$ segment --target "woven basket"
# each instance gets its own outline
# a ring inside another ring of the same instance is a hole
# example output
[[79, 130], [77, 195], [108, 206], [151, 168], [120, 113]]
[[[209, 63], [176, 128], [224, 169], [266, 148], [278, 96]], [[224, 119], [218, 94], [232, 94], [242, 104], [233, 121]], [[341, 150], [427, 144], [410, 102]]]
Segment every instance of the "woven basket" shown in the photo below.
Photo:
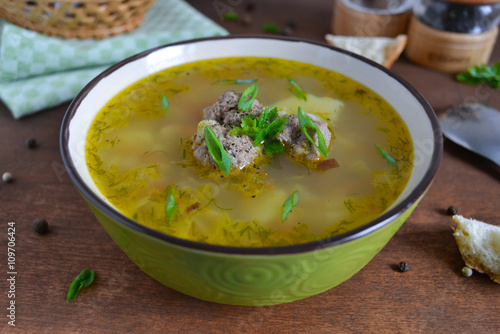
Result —
[[17, 25], [51, 36], [61, 36], [67, 38], [104, 38], [110, 36], [132, 31], [140, 25], [144, 17], [144, 13], [151, 7], [155, 0], [59, 0], [33, 0], [29, 1], [21, 0], [0, 0], [0, 16]]

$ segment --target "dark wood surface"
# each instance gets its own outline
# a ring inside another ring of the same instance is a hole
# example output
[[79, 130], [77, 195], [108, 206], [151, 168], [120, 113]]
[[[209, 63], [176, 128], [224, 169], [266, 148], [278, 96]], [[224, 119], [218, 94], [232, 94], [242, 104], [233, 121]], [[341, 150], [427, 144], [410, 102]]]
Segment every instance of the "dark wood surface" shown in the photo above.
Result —
[[[0, 172], [10, 171], [16, 180], [10, 184], [0, 183], [0, 233], [1, 237], [0, 308], [0, 333], [47, 333], [336, 333], [498, 333], [500, 326], [500, 286], [484, 275], [476, 273], [469, 279], [461, 275], [463, 263], [452, 235], [451, 218], [444, 213], [449, 205], [457, 206], [460, 214], [500, 225], [500, 170], [492, 163], [445, 140], [443, 159], [434, 182], [425, 198], [392, 240], [367, 266], [345, 283], [320, 295], [285, 305], [256, 308], [221, 305], [193, 299], [163, 286], [140, 271], [112, 241], [94, 217], [64, 171], [58, 145], [59, 128], [68, 103], [20, 120], [14, 120], [5, 106], [0, 103]], [[219, 22], [213, 1], [189, 0], [191, 4], [233, 33], [259, 33], [261, 24], [270, 21], [282, 26], [291, 20], [297, 25], [292, 35], [320, 41], [330, 30], [332, 0], [302, 1], [253, 1], [252, 21], [248, 25], [232, 22]], [[500, 92], [480, 87], [470, 87], [456, 82], [451, 75], [431, 71], [412, 64], [402, 56], [392, 68], [419, 91], [440, 115], [447, 107], [467, 101], [478, 101], [500, 108]], [[8, 326], [7, 225], [11, 220], [16, 224], [16, 328]], [[66, 303], [66, 293], [73, 278], [85, 267], [96, 270], [96, 282], [73, 301]], [[50, 233], [41, 237], [32, 230], [32, 221], [40, 216], [46, 218], [50, 225]], [[250, 1], [221, 1], [232, 5], [238, 14], [244, 14]], [[37, 138], [39, 148], [29, 150], [24, 143], [28, 137]], [[411, 269], [403, 274], [394, 268], [401, 261], [406, 261]], [[497, 43], [492, 60], [500, 60], [500, 43]]]

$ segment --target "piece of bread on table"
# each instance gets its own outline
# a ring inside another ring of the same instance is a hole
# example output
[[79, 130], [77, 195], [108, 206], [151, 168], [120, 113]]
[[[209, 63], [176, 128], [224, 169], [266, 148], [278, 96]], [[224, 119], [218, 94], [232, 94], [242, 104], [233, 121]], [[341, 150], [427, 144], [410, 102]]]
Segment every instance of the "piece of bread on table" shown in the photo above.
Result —
[[458, 225], [455, 229], [454, 236], [465, 264], [469, 267], [474, 269], [479, 272], [488, 274], [493, 281], [500, 283], [500, 227], [472, 219], [467, 219], [460, 215], [453, 215], [453, 221]]
[[390, 68], [399, 57], [406, 45], [407, 41], [407, 35], [399, 35], [393, 38], [387, 37], [368, 37], [346, 36], [340, 36], [328, 34], [324, 37], [329, 44], [363, 56], [372, 60], [388, 68]]

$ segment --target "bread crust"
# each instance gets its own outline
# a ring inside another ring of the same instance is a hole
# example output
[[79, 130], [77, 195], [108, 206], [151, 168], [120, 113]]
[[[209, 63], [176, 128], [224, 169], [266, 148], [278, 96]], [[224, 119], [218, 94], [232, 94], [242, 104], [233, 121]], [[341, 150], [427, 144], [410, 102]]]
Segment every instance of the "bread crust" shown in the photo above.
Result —
[[[368, 37], [346, 36], [337, 36], [329, 34], [324, 36], [329, 45], [337, 47], [356, 53], [373, 60], [377, 61], [372, 58], [365, 52], [351, 49], [348, 45], [361, 45], [360, 41], [366, 41], [370, 40], [380, 42], [380, 52], [383, 52], [383, 60], [378, 62], [386, 68], [391, 68], [394, 63], [403, 51], [407, 43], [407, 36], [403, 34], [393, 38], [383, 37]], [[342, 38], [343, 43], [339, 43]], [[366, 50], [367, 52], [374, 50]]]
[[394, 44], [386, 47], [386, 52], [385, 59], [382, 65], [386, 67], [387, 68], [391, 68], [394, 62], [398, 59], [400, 55], [403, 51], [407, 43], [407, 36], [405, 35], [400, 35], [398, 36], [397, 36]]
[[500, 227], [482, 222], [477, 220], [465, 218], [459, 215], [454, 215], [453, 220], [457, 225], [454, 232], [454, 236], [463, 259], [467, 266], [481, 273], [488, 274], [493, 281], [500, 284]]

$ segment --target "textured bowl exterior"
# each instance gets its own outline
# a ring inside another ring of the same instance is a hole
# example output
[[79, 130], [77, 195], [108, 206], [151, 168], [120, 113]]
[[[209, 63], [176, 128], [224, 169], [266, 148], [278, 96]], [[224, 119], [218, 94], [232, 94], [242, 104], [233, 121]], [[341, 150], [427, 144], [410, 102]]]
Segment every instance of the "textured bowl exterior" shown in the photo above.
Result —
[[203, 300], [224, 304], [254, 306], [272, 305], [286, 303], [306, 298], [321, 293], [342, 283], [362, 269], [385, 245], [401, 226], [417, 205], [418, 201], [387, 225], [367, 235], [335, 246], [323, 247], [319, 244], [316, 250], [304, 253], [280, 255], [254, 255], [238, 254], [230, 255], [192, 249], [172, 244], [149, 236], [127, 227], [105, 214], [89, 202], [90, 207], [99, 221], [112, 238], [134, 263], [147, 274], [167, 286], [184, 294]]

